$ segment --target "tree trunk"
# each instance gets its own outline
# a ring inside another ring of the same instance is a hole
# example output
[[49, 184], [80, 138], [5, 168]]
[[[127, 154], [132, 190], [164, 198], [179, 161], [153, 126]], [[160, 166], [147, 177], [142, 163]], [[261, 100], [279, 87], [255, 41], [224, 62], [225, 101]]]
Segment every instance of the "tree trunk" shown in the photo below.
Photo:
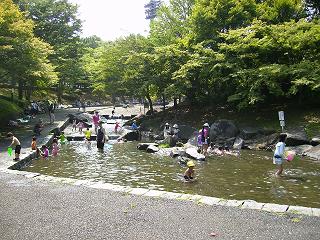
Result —
[[21, 100], [23, 99], [23, 83], [21, 79], [19, 79], [18, 82], [18, 99]]
[[59, 104], [60, 103], [62, 102], [63, 88], [63, 84], [61, 80], [59, 83], [59, 85], [57, 91], [57, 96]]
[[148, 99], [149, 107], [152, 114], [154, 110], [153, 111], [153, 106], [151, 98], [148, 92], [146, 95], [147, 101]]
[[177, 99], [178, 98], [174, 97], [174, 108], [177, 108]]
[[166, 98], [165, 100], [165, 95], [163, 92], [162, 96], [163, 106], [163, 111], [165, 111], [165, 106], [166, 106], [165, 102]]

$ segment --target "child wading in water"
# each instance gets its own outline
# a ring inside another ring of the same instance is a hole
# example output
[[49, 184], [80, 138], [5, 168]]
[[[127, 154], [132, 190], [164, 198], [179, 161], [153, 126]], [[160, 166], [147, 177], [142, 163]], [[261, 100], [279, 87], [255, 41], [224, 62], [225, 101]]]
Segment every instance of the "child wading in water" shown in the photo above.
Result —
[[277, 165], [278, 171], [277, 169], [276, 175], [279, 176], [282, 174], [283, 170], [283, 163], [285, 159], [284, 153], [285, 151], [285, 141], [287, 137], [287, 135], [283, 133], [281, 133], [279, 137], [279, 142], [276, 144], [273, 159], [273, 164]]
[[11, 139], [12, 142], [11, 143], [9, 147], [7, 148], [15, 147], [15, 158], [12, 160], [18, 161], [19, 159], [20, 154], [21, 150], [21, 146], [20, 141], [12, 134], [14, 133], [9, 132], [7, 135], [7, 137]]
[[48, 158], [49, 156], [49, 151], [46, 145], [42, 145], [41, 150], [41, 156], [44, 158]]
[[188, 169], [184, 172], [184, 179], [188, 181], [193, 179], [194, 177], [194, 167], [195, 165], [193, 161], [191, 160], [187, 162]]
[[59, 151], [58, 146], [58, 142], [57, 138], [55, 138], [53, 139], [52, 148], [52, 155], [55, 156], [58, 154], [58, 149]]
[[32, 151], [33, 150], [37, 150], [37, 148], [36, 137], [33, 137], [32, 139], [31, 146]]

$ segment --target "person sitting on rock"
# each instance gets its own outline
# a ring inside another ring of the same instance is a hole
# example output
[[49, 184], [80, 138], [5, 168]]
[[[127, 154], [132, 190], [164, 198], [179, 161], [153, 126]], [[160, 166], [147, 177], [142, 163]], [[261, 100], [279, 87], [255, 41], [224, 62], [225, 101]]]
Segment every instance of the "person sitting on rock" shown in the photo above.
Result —
[[134, 120], [131, 126], [131, 129], [134, 130], [138, 130], [139, 128], [136, 123], [136, 120]]
[[40, 135], [42, 130], [43, 130], [43, 123], [41, 119], [39, 119], [39, 120], [34, 127], [33, 132], [36, 133], [34, 134], [38, 136]]
[[169, 123], [165, 123], [165, 126], [163, 131], [164, 139], [165, 139], [169, 136], [170, 136], [171, 131], [171, 127], [170, 127]]

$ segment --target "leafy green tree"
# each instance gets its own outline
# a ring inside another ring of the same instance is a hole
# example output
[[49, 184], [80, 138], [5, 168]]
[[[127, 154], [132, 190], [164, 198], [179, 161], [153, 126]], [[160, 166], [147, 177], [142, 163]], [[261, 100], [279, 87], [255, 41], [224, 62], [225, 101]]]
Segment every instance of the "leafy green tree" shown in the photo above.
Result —
[[34, 21], [36, 25], [35, 28], [35, 35], [53, 46], [54, 51], [50, 56], [51, 62], [56, 66], [56, 70], [58, 73], [59, 78], [58, 87], [58, 100], [60, 101], [65, 88], [69, 89], [79, 85], [79, 79], [84, 76], [79, 60], [83, 54], [83, 46], [80, 41], [81, 23], [77, 16], [77, 6], [70, 3], [66, 0], [15, 0], [20, 7], [20, 9], [26, 12], [26, 16]]
[[33, 31], [34, 25], [31, 20], [27, 20], [17, 7], [13, 4], [12, 0], [3, 0], [0, 4], [0, 66], [1, 72], [7, 76], [5, 80], [10, 80], [12, 85], [18, 84], [18, 91], [20, 100], [23, 96], [23, 90], [28, 89], [27, 99], [29, 97], [34, 86], [47, 86], [57, 80], [57, 76], [52, 65], [50, 63], [47, 56], [52, 53], [50, 45], [35, 37]]
[[195, 0], [171, 0], [169, 5], [162, 5], [159, 9], [157, 18], [153, 20], [150, 24], [150, 38], [157, 46], [161, 46], [171, 44], [176, 42], [183, 38], [188, 32], [189, 17], [190, 17]]

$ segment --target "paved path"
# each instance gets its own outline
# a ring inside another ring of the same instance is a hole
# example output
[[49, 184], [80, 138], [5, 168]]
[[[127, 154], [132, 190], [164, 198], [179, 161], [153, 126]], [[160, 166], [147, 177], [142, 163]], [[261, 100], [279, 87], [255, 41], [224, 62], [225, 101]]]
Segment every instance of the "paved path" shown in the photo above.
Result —
[[[114, 239], [160, 239], [189, 240], [219, 239], [320, 239], [320, 219], [315, 217], [282, 215], [246, 209], [240, 209], [232, 207], [198, 205], [192, 202], [152, 198], [125, 194], [108, 190], [94, 189], [83, 186], [76, 186], [53, 183], [38, 180], [34, 178], [29, 179], [25, 177], [12, 174], [0, 173], [0, 231], [2, 240], [21, 239]], [[217, 237], [208, 236], [212, 232], [218, 233]]]
[[[241, 209], [233, 207], [200, 205], [193, 202], [138, 196], [107, 190], [50, 182], [18, 175], [0, 172], [0, 240], [22, 239], [24, 240], [33, 239], [129, 239], [172, 239], [176, 240], [183, 239], [197, 240], [208, 239], [313, 239], [320, 239], [320, 218], [299, 215], [279, 214], [247, 209]], [[3, 151], [0, 155], [0, 168], [4, 168], [13, 163]], [[67, 112], [77, 110], [69, 109], [57, 114], [57, 121], [63, 121]], [[29, 137], [22, 140], [23, 147], [29, 147]], [[215, 237], [209, 236], [211, 232], [215, 232], [219, 235]], [[49, 131], [52, 126], [47, 126], [45, 131]]]

